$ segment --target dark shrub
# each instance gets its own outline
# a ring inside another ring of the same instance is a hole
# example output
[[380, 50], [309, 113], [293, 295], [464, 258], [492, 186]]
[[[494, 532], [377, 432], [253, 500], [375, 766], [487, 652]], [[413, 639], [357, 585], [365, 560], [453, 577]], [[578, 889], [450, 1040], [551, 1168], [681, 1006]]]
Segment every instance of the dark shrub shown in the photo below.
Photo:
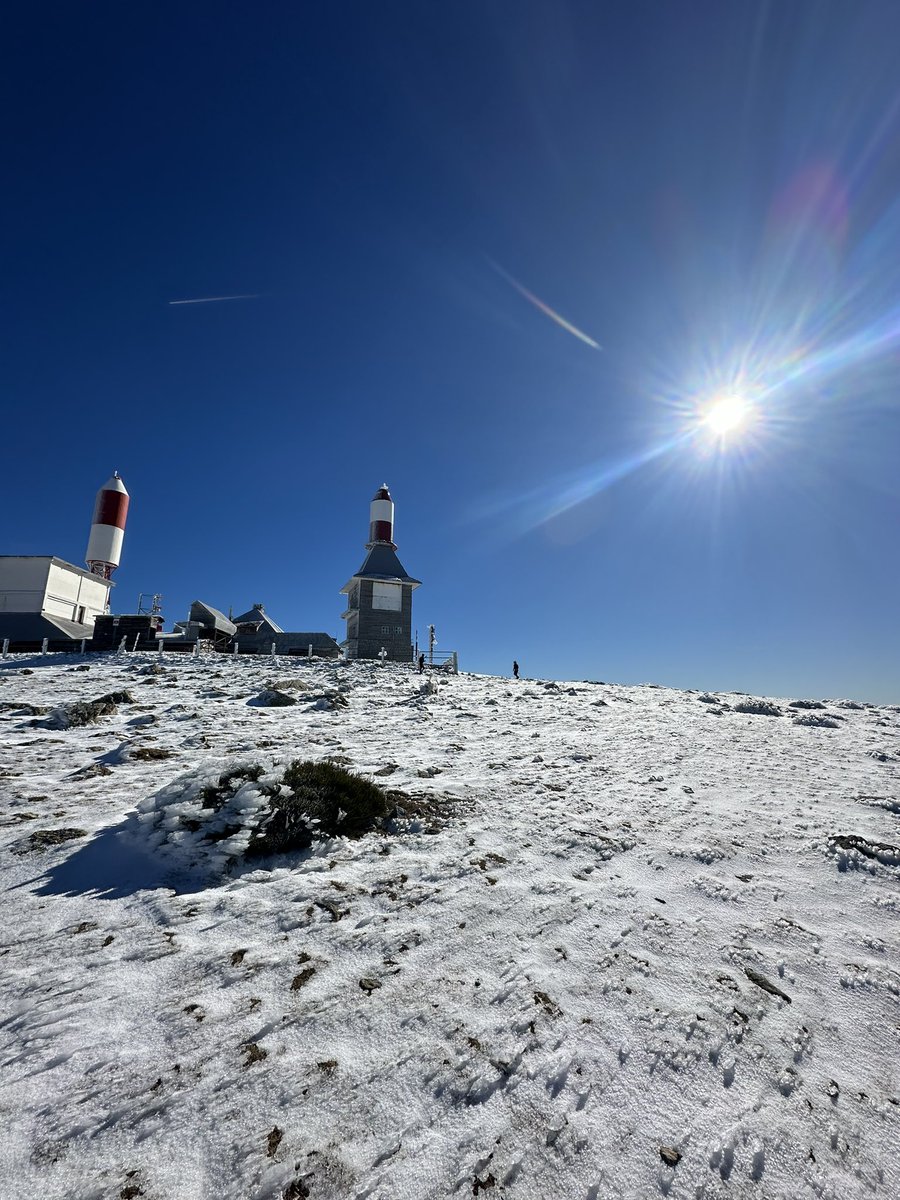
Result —
[[333, 763], [295, 760], [284, 770], [283, 783], [290, 792], [273, 796], [271, 802], [272, 814], [249, 844], [246, 853], [247, 858], [305, 848], [311, 845], [314, 835], [360, 837], [390, 814], [391, 805], [385, 792], [375, 784]]

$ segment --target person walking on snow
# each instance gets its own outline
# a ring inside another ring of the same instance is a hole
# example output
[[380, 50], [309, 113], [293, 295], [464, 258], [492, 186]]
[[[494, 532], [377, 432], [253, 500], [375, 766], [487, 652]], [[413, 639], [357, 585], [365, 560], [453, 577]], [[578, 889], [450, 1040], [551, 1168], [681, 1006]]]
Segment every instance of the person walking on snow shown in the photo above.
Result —
[[424, 673], [425, 658], [424, 653], [420, 653], [418, 660], [418, 669], [419, 673]]
[[519, 679], [519, 666], [518, 662], [514, 660], [513, 663], [513, 675], [515, 679]]

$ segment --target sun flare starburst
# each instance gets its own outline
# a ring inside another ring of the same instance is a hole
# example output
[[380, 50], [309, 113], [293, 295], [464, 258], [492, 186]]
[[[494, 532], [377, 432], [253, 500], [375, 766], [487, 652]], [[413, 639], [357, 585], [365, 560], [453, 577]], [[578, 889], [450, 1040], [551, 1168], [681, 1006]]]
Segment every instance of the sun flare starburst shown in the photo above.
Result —
[[752, 418], [751, 406], [745, 398], [739, 395], [731, 394], [718, 397], [702, 412], [701, 424], [715, 436], [721, 438], [732, 437], [744, 431]]

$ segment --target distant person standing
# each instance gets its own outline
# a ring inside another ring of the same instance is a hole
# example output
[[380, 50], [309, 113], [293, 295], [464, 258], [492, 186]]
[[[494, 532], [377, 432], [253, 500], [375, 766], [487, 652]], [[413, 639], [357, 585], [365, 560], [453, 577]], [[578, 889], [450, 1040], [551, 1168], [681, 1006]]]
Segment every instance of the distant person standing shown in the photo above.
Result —
[[418, 660], [418, 670], [420, 674], [424, 672], [425, 661], [425, 657], [424, 653], [420, 653]]
[[519, 666], [518, 662], [514, 660], [513, 663], [513, 675], [515, 679], [519, 679]]

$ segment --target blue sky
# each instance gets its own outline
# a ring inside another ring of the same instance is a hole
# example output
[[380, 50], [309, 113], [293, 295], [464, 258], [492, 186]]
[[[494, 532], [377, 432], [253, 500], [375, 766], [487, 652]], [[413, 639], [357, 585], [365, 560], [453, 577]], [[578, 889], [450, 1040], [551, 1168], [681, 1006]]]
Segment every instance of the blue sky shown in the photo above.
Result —
[[[342, 585], [363, 559], [370, 495], [386, 480], [395, 498], [400, 559], [422, 581], [413, 616], [472, 670], [507, 671], [515, 656], [526, 674], [900, 701], [900, 467], [900, 74], [900, 7], [893, 3], [463, 3], [21, 6], [5, 20], [4, 352], [3, 553], [53, 553], [81, 563], [95, 489], [118, 468], [133, 498], [115, 607], [131, 612], [140, 591], [162, 591], [167, 620], [182, 618], [194, 597], [236, 612], [261, 599], [283, 627], [341, 632]], [[750, 406], [747, 427], [721, 443], [697, 418], [721, 394], [740, 394]], [[258, 298], [178, 307], [169, 301], [237, 293]], [[576, 337], [528, 298], [527, 291], [602, 348]]]

